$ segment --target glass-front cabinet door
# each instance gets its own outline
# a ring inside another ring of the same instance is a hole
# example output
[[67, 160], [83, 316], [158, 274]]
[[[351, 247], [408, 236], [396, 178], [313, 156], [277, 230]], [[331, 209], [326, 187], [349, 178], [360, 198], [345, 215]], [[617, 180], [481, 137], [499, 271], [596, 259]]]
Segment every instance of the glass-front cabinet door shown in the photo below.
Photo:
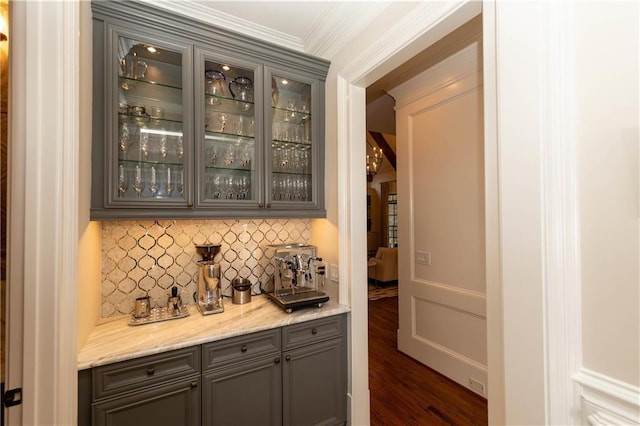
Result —
[[195, 78], [196, 106], [196, 151], [197, 207], [229, 209], [234, 208], [260, 208], [264, 206], [262, 154], [262, 117], [260, 105], [262, 104], [262, 77], [260, 65], [196, 49], [197, 64]]
[[273, 209], [296, 209], [317, 208], [318, 200], [324, 195], [320, 193], [317, 173], [320, 159], [323, 154], [320, 149], [321, 131], [318, 125], [321, 114], [319, 103], [318, 80], [303, 77], [279, 71], [267, 69], [266, 75], [270, 85], [270, 108], [264, 108], [268, 111], [267, 132], [270, 136], [270, 141], [266, 147], [268, 177], [267, 192], [267, 207]]
[[192, 146], [190, 128], [190, 106], [188, 85], [192, 61], [189, 47], [161, 40], [151, 36], [144, 37], [113, 30], [111, 39], [113, 52], [111, 68], [115, 77], [109, 81], [117, 83], [108, 91], [116, 102], [106, 103], [117, 110], [107, 112], [107, 127], [113, 134], [107, 140], [112, 141], [108, 174], [108, 205], [116, 207], [156, 207], [164, 205], [168, 207], [185, 207], [192, 204], [191, 181]]

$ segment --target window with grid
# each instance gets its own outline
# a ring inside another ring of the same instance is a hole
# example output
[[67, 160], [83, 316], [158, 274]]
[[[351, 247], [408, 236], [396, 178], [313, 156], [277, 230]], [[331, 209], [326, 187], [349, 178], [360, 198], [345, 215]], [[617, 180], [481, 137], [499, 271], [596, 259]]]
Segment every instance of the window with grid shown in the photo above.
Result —
[[398, 245], [397, 234], [398, 230], [397, 225], [397, 194], [389, 194], [387, 199], [388, 203], [388, 247], [397, 247]]

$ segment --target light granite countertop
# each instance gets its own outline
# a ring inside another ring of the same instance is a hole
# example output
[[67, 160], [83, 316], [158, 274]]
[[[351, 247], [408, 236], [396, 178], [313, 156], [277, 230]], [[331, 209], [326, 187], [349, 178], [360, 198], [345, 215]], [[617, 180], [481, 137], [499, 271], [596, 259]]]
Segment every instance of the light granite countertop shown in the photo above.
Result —
[[350, 308], [330, 300], [320, 308], [312, 307], [295, 311], [288, 314], [269, 300], [266, 296], [252, 296], [251, 302], [241, 305], [232, 304], [230, 299], [224, 301], [224, 313], [202, 316], [194, 305], [189, 305], [190, 316], [184, 318], [136, 326], [128, 325], [130, 316], [123, 317], [97, 325], [78, 354], [78, 371], [98, 366], [196, 345], [236, 336], [279, 327], [349, 312]]

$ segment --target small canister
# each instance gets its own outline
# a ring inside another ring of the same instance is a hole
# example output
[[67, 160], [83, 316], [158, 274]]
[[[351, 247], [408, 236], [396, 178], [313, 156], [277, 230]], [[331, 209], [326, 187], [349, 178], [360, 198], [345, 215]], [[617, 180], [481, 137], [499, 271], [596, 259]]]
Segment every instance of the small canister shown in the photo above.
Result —
[[231, 283], [232, 287], [232, 304], [243, 304], [251, 302], [251, 283], [248, 279], [242, 278], [234, 278]]

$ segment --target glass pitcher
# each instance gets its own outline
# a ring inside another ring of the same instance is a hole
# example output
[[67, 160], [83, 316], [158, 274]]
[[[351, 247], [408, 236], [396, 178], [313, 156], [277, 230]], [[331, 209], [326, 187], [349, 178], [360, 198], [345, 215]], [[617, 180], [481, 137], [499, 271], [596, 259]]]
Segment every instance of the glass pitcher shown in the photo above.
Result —
[[247, 111], [251, 108], [251, 104], [253, 100], [253, 87], [252, 80], [247, 77], [241, 76], [237, 77], [229, 83], [229, 89], [234, 99], [241, 101], [238, 106], [240, 110]]
[[213, 69], [209, 69], [205, 71], [205, 90], [206, 94], [211, 96], [207, 96], [207, 103], [210, 105], [219, 104], [222, 102], [219, 98], [225, 96], [225, 86], [226, 78], [223, 72], [218, 70]]

